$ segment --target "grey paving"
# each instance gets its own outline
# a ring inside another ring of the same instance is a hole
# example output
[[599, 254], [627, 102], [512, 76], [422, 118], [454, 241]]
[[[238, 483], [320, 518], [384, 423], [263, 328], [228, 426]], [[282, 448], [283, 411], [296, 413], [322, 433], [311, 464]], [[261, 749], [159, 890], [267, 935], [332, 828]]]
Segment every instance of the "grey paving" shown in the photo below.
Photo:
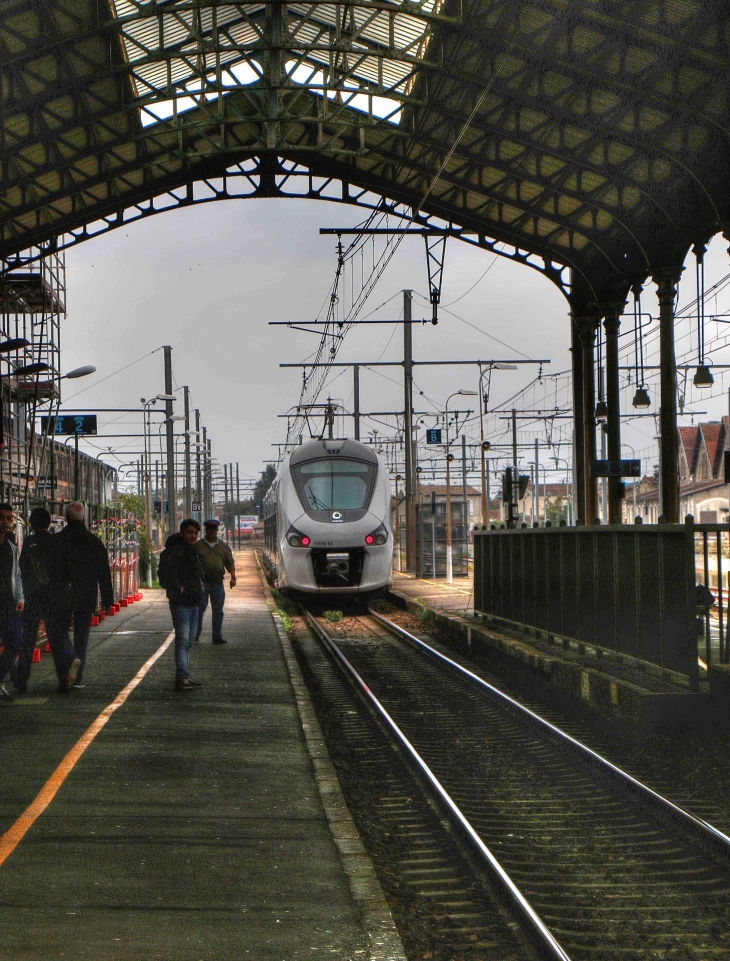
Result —
[[[213, 647], [208, 629], [191, 656], [191, 673], [205, 683], [201, 691], [174, 692], [172, 648], [166, 653], [88, 749], [48, 809], [0, 869], [0, 958], [24, 959], [236, 959], [371, 958], [371, 952], [320, 799], [279, 640], [249, 556], [242, 587], [230, 594], [224, 632], [231, 643]], [[65, 696], [55, 695], [48, 655], [32, 676], [28, 700], [4, 707], [0, 716], [0, 828], [5, 832], [30, 802], [68, 749], [163, 641], [169, 628], [169, 612], [159, 593], [94, 632], [85, 678], [88, 687]]]

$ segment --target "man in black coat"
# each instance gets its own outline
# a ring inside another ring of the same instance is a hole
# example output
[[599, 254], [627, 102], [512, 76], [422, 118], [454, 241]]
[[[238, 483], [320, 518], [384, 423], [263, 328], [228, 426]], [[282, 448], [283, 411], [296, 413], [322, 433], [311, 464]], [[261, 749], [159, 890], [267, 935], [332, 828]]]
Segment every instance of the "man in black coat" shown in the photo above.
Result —
[[165, 586], [175, 631], [175, 659], [176, 667], [175, 690], [186, 691], [203, 685], [193, 679], [189, 676], [189, 651], [195, 642], [200, 604], [204, 591], [198, 555], [194, 547], [200, 531], [200, 525], [193, 519], [182, 520], [179, 534], [173, 534], [167, 539], [165, 547], [166, 563]]
[[59, 684], [59, 692], [66, 693], [75, 683], [82, 660], [76, 655], [68, 633], [68, 609], [71, 572], [65, 549], [60, 539], [48, 533], [52, 517], [45, 508], [37, 507], [30, 513], [29, 521], [34, 533], [24, 539], [19, 561], [25, 597], [25, 606], [22, 614], [23, 642], [18, 663], [16, 686], [19, 692], [26, 691], [31, 670], [32, 656], [38, 633], [39, 621], [44, 620], [47, 637], [52, 653]]
[[74, 649], [81, 662], [74, 687], [84, 687], [83, 674], [88, 644], [91, 618], [98, 607], [98, 597], [101, 592], [101, 606], [106, 611], [114, 601], [113, 590], [107, 550], [102, 541], [88, 530], [84, 523], [84, 505], [73, 501], [66, 509], [67, 526], [56, 537], [62, 542], [67, 554], [71, 575], [70, 609], [73, 615]]

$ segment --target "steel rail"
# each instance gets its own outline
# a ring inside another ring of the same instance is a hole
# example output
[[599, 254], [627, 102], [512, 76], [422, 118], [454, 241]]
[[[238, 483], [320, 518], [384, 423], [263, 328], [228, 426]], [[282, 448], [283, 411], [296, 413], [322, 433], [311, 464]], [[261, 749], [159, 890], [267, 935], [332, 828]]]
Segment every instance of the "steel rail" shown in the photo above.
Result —
[[381, 717], [390, 731], [426, 780], [438, 799], [469, 845], [482, 860], [486, 862], [490, 875], [496, 879], [514, 911], [518, 915], [527, 934], [542, 952], [553, 961], [572, 961], [531, 905], [478, 834], [409, 740], [323, 627], [306, 609], [302, 609], [306, 621], [344, 668], [369, 703]]
[[469, 670], [424, 642], [393, 622], [372, 610], [367, 614], [394, 635], [408, 642], [451, 669], [489, 691], [514, 713], [541, 727], [551, 735], [554, 740], [595, 764], [604, 773], [609, 775], [641, 800], [649, 802], [654, 809], [658, 809], [689, 831], [697, 839], [725, 858], [730, 860], [730, 838], [709, 823], [693, 815], [649, 787], [607, 759]]

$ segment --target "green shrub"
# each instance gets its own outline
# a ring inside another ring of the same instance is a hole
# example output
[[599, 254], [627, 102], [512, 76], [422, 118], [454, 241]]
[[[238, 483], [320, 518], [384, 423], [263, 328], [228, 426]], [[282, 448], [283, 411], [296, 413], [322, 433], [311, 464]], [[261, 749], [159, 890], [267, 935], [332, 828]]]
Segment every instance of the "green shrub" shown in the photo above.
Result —
[[336, 623], [340, 621], [343, 616], [342, 611], [338, 610], [328, 610], [323, 612], [323, 615], [326, 620], [331, 623]]

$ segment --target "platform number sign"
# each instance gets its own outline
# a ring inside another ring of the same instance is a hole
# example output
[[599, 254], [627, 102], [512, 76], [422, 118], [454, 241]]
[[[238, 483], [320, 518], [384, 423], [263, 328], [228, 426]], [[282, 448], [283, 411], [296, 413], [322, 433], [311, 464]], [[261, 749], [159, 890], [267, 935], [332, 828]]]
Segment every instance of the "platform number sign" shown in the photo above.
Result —
[[43, 434], [66, 435], [97, 435], [97, 415], [91, 414], [80, 414], [76, 415], [62, 415], [55, 417], [41, 417], [41, 427]]
[[426, 430], [426, 438], [427, 444], [432, 445], [437, 445], [442, 443], [441, 436], [442, 438], [442, 430], [439, 428], [430, 428]]
[[201, 512], [203, 509], [202, 502], [198, 501], [192, 501], [191, 508], [194, 513]]

